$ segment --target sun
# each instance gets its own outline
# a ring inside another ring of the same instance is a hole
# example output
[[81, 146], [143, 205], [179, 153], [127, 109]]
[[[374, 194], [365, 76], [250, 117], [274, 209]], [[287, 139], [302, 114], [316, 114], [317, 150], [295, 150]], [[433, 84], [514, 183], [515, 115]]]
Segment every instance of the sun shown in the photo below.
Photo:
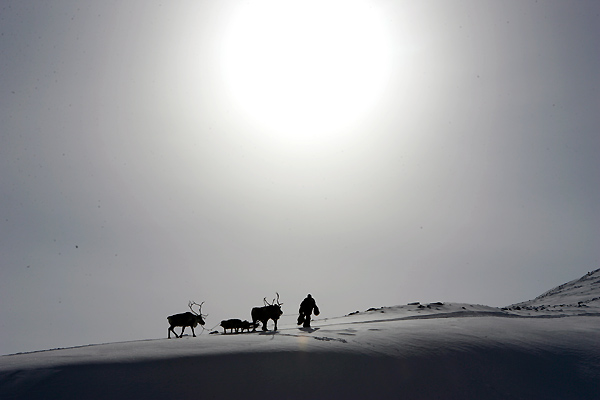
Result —
[[259, 0], [240, 4], [233, 15], [227, 28], [221, 50], [221, 70], [229, 95], [246, 119], [271, 139], [294, 144], [317, 144], [334, 140], [354, 125], [372, 109], [384, 90], [390, 71], [390, 45], [380, 11], [365, 1], [355, 0]]

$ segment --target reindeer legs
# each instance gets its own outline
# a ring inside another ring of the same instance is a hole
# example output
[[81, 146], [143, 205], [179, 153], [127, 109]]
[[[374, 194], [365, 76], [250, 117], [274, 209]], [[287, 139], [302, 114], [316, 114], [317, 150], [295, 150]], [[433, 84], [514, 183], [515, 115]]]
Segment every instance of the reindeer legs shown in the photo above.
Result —
[[173, 333], [177, 339], [178, 337], [179, 339], [180, 335], [179, 337], [175, 331], [174, 332], [174, 327], [170, 327], [168, 331], [168, 337], [170, 340], [170, 333], [173, 332]]

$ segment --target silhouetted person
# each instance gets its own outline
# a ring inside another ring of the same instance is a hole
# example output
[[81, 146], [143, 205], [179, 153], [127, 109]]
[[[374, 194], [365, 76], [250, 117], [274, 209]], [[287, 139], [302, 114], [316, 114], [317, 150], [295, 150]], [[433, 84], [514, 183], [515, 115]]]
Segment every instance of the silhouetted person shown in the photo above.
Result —
[[318, 316], [320, 312], [318, 307], [315, 301], [309, 293], [306, 298], [301, 302], [299, 310], [298, 325], [303, 324], [303, 327], [308, 328], [310, 327], [311, 315], [314, 311], [315, 316]]

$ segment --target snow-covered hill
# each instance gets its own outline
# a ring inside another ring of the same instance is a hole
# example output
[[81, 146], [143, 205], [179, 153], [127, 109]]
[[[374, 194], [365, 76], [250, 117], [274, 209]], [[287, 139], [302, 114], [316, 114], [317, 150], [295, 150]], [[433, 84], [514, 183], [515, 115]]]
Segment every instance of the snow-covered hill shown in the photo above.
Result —
[[[600, 392], [600, 315], [598, 307], [600, 269], [576, 281], [563, 285], [531, 301], [502, 309], [478, 305], [447, 303], [417, 304], [378, 308], [341, 317], [316, 320], [312, 329], [300, 329], [284, 318], [278, 331], [223, 335], [203, 333], [196, 338], [164, 339], [96, 345], [5, 356], [0, 357], [0, 399], [139, 399], [206, 398], [210, 399], [299, 398], [335, 399], [340, 398], [463, 399], [597, 399]], [[548, 305], [561, 305], [560, 311]]]
[[528, 310], [551, 313], [566, 311], [577, 314], [594, 313], [600, 312], [600, 269], [588, 273], [581, 278], [561, 285], [546, 292], [532, 300], [512, 305], [506, 308], [513, 311]]

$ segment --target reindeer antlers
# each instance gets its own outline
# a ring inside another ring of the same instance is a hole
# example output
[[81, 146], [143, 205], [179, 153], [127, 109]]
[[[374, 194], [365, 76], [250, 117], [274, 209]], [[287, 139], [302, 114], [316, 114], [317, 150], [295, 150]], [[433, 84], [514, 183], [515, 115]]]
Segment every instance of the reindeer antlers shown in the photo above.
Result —
[[[277, 303], [278, 305], [282, 305], [284, 303], [280, 303], [279, 300], [279, 296], [278, 292], [276, 292], [277, 298]], [[275, 299], [272, 301], [275, 302]]]
[[277, 298], [276, 296], [276, 299], [273, 299], [272, 303], [268, 303], [266, 300], [266, 297], [263, 298], [264, 303], [266, 306], [270, 306], [275, 304], [276, 303], [278, 304], [276, 305], [281, 305], [284, 303], [280, 303], [279, 300], [279, 295], [276, 291]]
[[[205, 315], [201, 314], [201, 308], [204, 303], [203, 301], [201, 304], [199, 304], [190, 300], [188, 304], [188, 306], [192, 312], [193, 313], [196, 315], [199, 315], [204, 317], [205, 318], [209, 315]], [[193, 305], [197, 305], [199, 308], [199, 309], [198, 313], [195, 312], [192, 307]]]

